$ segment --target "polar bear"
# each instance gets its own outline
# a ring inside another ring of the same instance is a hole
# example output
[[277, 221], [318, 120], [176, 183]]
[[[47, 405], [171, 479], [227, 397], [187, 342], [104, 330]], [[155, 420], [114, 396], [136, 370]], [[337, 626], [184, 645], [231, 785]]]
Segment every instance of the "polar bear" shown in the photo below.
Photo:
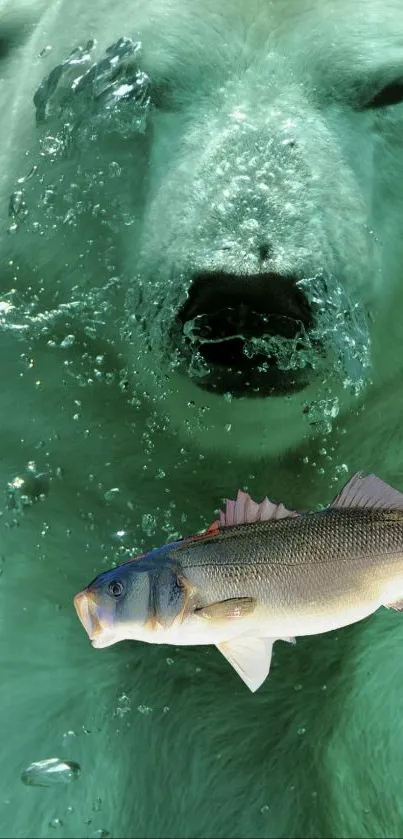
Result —
[[[84, 5], [76, 0], [0, 2], [1, 85], [0, 214], [2, 385], [2, 478], [5, 494], [2, 516], [1, 614], [3, 753], [2, 836], [399, 836], [402, 814], [398, 765], [403, 741], [401, 692], [396, 674], [401, 617], [384, 611], [359, 626], [278, 649], [267, 685], [252, 699], [212, 649], [168, 650], [127, 643], [98, 654], [89, 647], [73, 612], [72, 597], [97, 572], [144, 549], [207, 525], [221, 499], [241, 486], [258, 498], [267, 493], [301, 510], [329, 501], [348, 471], [365, 468], [402, 488], [400, 374], [403, 175], [403, 96], [400, 7], [397, 1], [293, 0], [121, 0], [114, 6], [103, 0]], [[26, 765], [53, 757], [79, 762], [82, 772], [74, 784], [28, 788], [19, 779]]]

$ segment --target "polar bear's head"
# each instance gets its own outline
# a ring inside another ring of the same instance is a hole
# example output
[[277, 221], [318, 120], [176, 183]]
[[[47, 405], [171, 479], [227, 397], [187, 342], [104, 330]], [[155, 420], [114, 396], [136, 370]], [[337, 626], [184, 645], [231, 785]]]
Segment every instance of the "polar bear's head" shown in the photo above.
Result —
[[188, 1], [170, 5], [169, 14], [153, 18], [153, 35], [147, 33], [144, 61], [153, 92], [146, 194], [140, 240], [130, 257], [137, 278], [127, 299], [138, 323], [145, 323], [145, 334], [138, 333], [135, 350], [151, 373], [157, 392], [171, 395], [169, 412], [182, 423], [189, 402], [199, 422], [189, 423], [214, 444], [220, 429], [236, 426], [243, 446], [260, 441], [274, 450], [298, 441], [307, 429], [302, 414], [326, 394], [336, 413], [350, 389], [365, 373], [367, 342], [364, 319], [378, 289], [398, 282], [396, 211], [397, 192], [394, 178], [403, 181], [402, 155], [395, 161], [400, 109], [395, 54], [388, 56], [378, 46], [390, 31], [393, 53], [393, 2], [367, 16], [368, 4], [355, 3], [353, 22], [345, 4], [290, 2], [240, 4], [223, 0], [198, 4]]
[[[400, 12], [398, 0], [342, 2], [295, 0], [202, 0], [135, 0], [130, 31], [117, 14], [113, 27], [143, 44], [139, 62], [147, 82], [150, 103], [140, 139], [133, 139], [131, 163], [127, 164], [128, 141], [125, 137], [127, 184], [133, 215], [124, 243], [127, 289], [121, 328], [128, 370], [177, 426], [196, 436], [200, 445], [227, 446], [231, 450], [278, 452], [298, 443], [308, 430], [311, 408], [332, 417], [356, 395], [368, 374], [369, 330], [374, 348], [372, 375], [395, 364], [383, 351], [382, 338], [401, 278], [403, 250], [400, 223], [403, 206], [403, 67], [399, 34]], [[375, 328], [368, 326], [368, 310], [374, 315]], [[113, 159], [119, 161], [119, 148], [113, 147]], [[127, 165], [137, 172], [130, 178]]]

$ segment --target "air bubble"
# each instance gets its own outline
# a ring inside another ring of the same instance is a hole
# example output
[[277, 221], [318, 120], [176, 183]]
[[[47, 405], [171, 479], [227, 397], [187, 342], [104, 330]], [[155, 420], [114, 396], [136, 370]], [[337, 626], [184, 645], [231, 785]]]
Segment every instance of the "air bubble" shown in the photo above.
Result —
[[79, 778], [81, 771], [79, 764], [72, 761], [65, 761], [58, 758], [51, 758], [31, 763], [25, 768], [21, 774], [21, 781], [28, 786], [32, 786], [51, 787], [57, 785], [70, 783]]
[[141, 526], [144, 533], [148, 536], [152, 536], [156, 531], [157, 523], [156, 517], [149, 513], [143, 515], [141, 521]]
[[120, 494], [120, 489], [117, 487], [113, 487], [105, 492], [104, 495], [104, 499], [108, 501], [112, 501], [117, 498]]
[[74, 345], [75, 340], [75, 336], [73, 334], [69, 334], [61, 341], [60, 346], [63, 349], [67, 349]]
[[56, 817], [49, 821], [49, 827], [55, 829], [55, 828], [59, 828], [63, 826], [63, 821], [59, 818]]
[[150, 707], [142, 704], [137, 707], [138, 712], [142, 714], [143, 715], [149, 715], [154, 710]]

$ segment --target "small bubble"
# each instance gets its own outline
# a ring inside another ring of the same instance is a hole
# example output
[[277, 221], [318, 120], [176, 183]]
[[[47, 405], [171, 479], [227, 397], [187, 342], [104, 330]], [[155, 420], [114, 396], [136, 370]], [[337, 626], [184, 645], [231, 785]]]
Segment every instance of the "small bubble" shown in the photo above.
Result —
[[111, 836], [110, 832], [103, 828], [101, 828], [96, 830], [90, 834], [90, 839], [107, 839]]
[[163, 711], [164, 714], [168, 713], [170, 709], [169, 706], [164, 706]]
[[27, 215], [28, 211], [24, 199], [24, 194], [22, 190], [17, 190], [10, 196], [9, 205], [9, 216], [15, 216], [19, 215], [23, 217]]
[[297, 734], [301, 736], [305, 734], [306, 732], [306, 728], [302, 726], [303, 727], [298, 728], [297, 730]]
[[115, 712], [115, 715], [121, 718], [131, 711], [130, 700], [128, 696], [124, 692], [118, 699], [119, 704]]
[[54, 818], [48, 823], [50, 828], [59, 828], [63, 826], [63, 821], [60, 819], [56, 817], [57, 818]]
[[105, 492], [104, 495], [104, 499], [108, 501], [111, 501], [118, 497], [120, 493], [120, 489], [117, 487], [113, 487]]
[[167, 657], [166, 660], [167, 665], [171, 666], [172, 665], [174, 664], [174, 659], [173, 659], [169, 657]]
[[41, 58], [45, 56], [48, 52], [52, 51], [53, 47], [51, 45], [47, 45], [40, 51], [39, 56]]
[[122, 542], [126, 541], [129, 537], [130, 536], [129, 532], [122, 529], [123, 530], [119, 530], [112, 534], [112, 538], [117, 541]]
[[109, 175], [112, 177], [120, 177], [122, 173], [122, 169], [120, 165], [116, 161], [112, 161], [109, 165]]
[[149, 715], [152, 711], [153, 710], [151, 707], [144, 705], [139, 705], [137, 708], [138, 711], [143, 715]]
[[71, 347], [73, 345], [75, 341], [75, 337], [73, 334], [69, 334], [61, 341], [60, 346], [62, 349], [66, 349]]
[[299, 683], [295, 685], [294, 686], [294, 690], [297, 691], [298, 691], [302, 690], [303, 686], [303, 685]]
[[69, 730], [63, 734], [63, 739], [64, 741], [68, 741], [72, 739], [77, 737], [77, 735], [75, 731], [73, 730]]
[[270, 808], [269, 809], [269, 805], [265, 804], [260, 808], [260, 813], [263, 814], [268, 812]]
[[157, 522], [156, 517], [151, 514], [143, 514], [141, 521], [141, 526], [144, 533], [148, 536], [152, 536], [155, 532], [157, 526]]

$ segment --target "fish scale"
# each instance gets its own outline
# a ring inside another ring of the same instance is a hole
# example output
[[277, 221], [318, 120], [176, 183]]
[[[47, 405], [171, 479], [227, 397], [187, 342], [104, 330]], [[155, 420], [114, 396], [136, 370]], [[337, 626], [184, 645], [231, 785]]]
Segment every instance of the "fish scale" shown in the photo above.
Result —
[[272, 631], [272, 625], [289, 610], [298, 610], [298, 619], [281, 626], [282, 635], [293, 629], [293, 634], [301, 634], [300, 623], [305, 621], [304, 634], [316, 633], [319, 619], [325, 622], [322, 631], [338, 626], [338, 617], [351, 607], [362, 591], [361, 603], [367, 602], [370, 614], [374, 600], [378, 602], [395, 568], [398, 576], [403, 573], [403, 513], [380, 510], [333, 509], [294, 518], [224, 528], [217, 537], [178, 546], [172, 553], [179, 561], [185, 577], [197, 593], [195, 602], [198, 608], [212, 602], [245, 596], [255, 598], [260, 607], [271, 609], [265, 625]]
[[[239, 559], [241, 565], [268, 564], [297, 565], [318, 562], [332, 562], [347, 558], [358, 561], [363, 556], [378, 556], [380, 545], [386, 553], [403, 550], [403, 512], [398, 510], [356, 509], [334, 509], [330, 509], [272, 522], [268, 521], [232, 526], [224, 529], [216, 536], [207, 537], [203, 540], [186, 540], [172, 552], [184, 564], [183, 555], [188, 554], [191, 558], [190, 563], [192, 567], [205, 564], [236, 564]], [[231, 555], [227, 550], [228, 541], [231, 545]]]

